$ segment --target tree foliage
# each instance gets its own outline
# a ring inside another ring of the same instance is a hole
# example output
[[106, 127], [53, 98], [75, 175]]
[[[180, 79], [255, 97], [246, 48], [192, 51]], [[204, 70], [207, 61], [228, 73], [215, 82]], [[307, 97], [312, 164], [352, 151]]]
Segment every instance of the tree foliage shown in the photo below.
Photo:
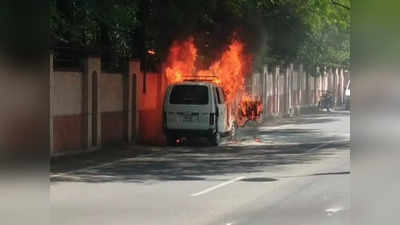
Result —
[[318, 65], [323, 66], [349, 65], [350, 53], [350, 0], [199, 0], [193, 1], [178, 0], [50, 0], [50, 25], [51, 37], [54, 46], [66, 46], [87, 49], [99, 49], [109, 54], [114, 53], [124, 57], [137, 57], [144, 60], [148, 49], [156, 50], [155, 62], [162, 62], [172, 41], [193, 36], [200, 51], [200, 64], [207, 64], [217, 57], [232, 38], [232, 34], [246, 42], [249, 51], [254, 54], [257, 64], [270, 63], [283, 63], [294, 62], [303, 63], [311, 68]]
[[50, 0], [50, 31], [51, 37], [55, 45], [74, 47], [91, 48], [109, 47], [115, 51], [122, 55], [129, 55], [133, 48], [129, 43], [134, 34], [134, 29], [140, 23], [137, 19], [137, 9], [136, 4], [124, 0]]
[[350, 62], [350, 34], [351, 30], [350, 23], [350, 0], [311, 0], [306, 3], [303, 10], [305, 15], [304, 20], [307, 27], [305, 34], [306, 36], [304, 43], [300, 46], [298, 54], [298, 60], [309, 66], [326, 66], [330, 67], [335, 66], [349, 66]]

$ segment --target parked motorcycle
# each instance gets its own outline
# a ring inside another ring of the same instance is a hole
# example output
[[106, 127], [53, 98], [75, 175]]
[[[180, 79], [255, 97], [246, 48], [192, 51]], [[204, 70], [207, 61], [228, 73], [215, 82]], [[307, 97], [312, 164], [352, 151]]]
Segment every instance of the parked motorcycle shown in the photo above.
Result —
[[332, 108], [333, 110], [335, 106], [335, 99], [333, 93], [329, 91], [328, 91], [321, 96], [321, 100], [319, 101], [318, 106], [319, 110], [325, 109], [329, 112]]

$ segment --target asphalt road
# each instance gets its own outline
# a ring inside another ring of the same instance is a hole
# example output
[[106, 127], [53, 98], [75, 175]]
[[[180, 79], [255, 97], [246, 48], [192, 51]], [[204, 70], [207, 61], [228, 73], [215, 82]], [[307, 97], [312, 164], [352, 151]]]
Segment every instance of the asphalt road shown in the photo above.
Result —
[[70, 163], [61, 160], [52, 163], [50, 191], [52, 225], [230, 225], [281, 225], [302, 225], [349, 224], [350, 190], [350, 115], [345, 110], [336, 112], [308, 115], [241, 129], [236, 140], [224, 140], [223, 144], [217, 147], [199, 146], [192, 144], [176, 147], [152, 147], [136, 146], [127, 148], [120, 154], [107, 157], [86, 156], [84, 164], [76, 159]]

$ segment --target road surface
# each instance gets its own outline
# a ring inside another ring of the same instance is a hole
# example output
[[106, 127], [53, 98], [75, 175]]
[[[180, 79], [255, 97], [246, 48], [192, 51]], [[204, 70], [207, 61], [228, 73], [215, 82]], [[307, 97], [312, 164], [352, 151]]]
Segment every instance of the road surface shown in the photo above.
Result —
[[[349, 224], [350, 190], [350, 117], [348, 111], [335, 112], [301, 116], [297, 118], [285, 119], [277, 123], [244, 128], [239, 131], [237, 140], [226, 140], [218, 147], [188, 145], [176, 147], [130, 147], [117, 156], [87, 160], [86, 164], [73, 161], [52, 163], [50, 191], [52, 225], [221, 225], [292, 225], [329, 225], [333, 224], [342, 225]], [[144, 153], [138, 153], [138, 148]]]

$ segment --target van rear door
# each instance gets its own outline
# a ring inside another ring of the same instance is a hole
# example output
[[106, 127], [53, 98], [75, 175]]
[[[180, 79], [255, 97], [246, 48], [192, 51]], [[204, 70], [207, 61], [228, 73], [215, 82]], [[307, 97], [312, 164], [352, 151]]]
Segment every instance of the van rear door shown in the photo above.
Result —
[[207, 130], [209, 127], [209, 119], [211, 108], [211, 94], [209, 90], [208, 86], [204, 85], [188, 84], [183, 85], [177, 85], [173, 87], [170, 93], [168, 101], [167, 114], [167, 118], [168, 128], [172, 129], [203, 130]]

